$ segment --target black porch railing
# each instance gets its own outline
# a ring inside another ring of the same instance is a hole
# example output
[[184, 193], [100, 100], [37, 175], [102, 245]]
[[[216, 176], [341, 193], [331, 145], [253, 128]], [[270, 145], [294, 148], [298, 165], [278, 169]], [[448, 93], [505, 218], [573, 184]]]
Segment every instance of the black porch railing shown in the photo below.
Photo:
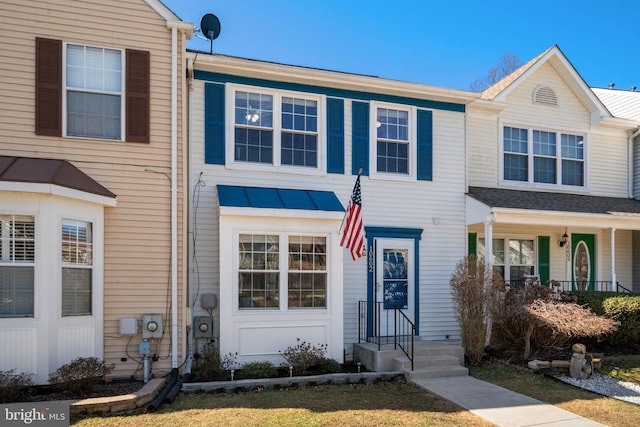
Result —
[[396, 307], [392, 309], [384, 309], [384, 302], [359, 301], [358, 316], [358, 337], [359, 343], [366, 342], [377, 344], [379, 351], [383, 344], [393, 344], [394, 349], [401, 349], [411, 363], [411, 370], [414, 370], [414, 361], [415, 325], [402, 310]]
[[[616, 282], [612, 285], [612, 281], [562, 281], [554, 280], [552, 283], [542, 284], [558, 292], [569, 291], [582, 291], [609, 292], [632, 293], [632, 291]], [[539, 285], [540, 283], [536, 281], [526, 280], [512, 280], [510, 281], [506, 281], [505, 284], [513, 287], [525, 287], [531, 284]]]

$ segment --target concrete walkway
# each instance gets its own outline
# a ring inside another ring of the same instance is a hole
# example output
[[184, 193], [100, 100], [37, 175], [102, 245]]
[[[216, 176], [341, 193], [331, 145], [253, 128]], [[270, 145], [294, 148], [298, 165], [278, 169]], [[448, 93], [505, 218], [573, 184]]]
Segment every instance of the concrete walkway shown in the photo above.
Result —
[[552, 426], [566, 427], [570, 426], [581, 427], [594, 427], [603, 425], [554, 406], [506, 389], [468, 376], [461, 376], [457, 377], [429, 378], [415, 378], [411, 380], [420, 387], [430, 392], [454, 403], [480, 417], [501, 427]]

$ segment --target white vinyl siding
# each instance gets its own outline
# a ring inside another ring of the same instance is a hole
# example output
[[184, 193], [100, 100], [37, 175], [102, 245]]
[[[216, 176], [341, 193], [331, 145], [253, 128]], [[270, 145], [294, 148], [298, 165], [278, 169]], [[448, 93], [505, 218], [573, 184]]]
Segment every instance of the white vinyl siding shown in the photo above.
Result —
[[[457, 112], [433, 110], [433, 181], [406, 182], [362, 177], [362, 187], [365, 225], [424, 228], [424, 234], [420, 241], [419, 276], [420, 302], [420, 335], [426, 339], [459, 338], [459, 329], [455, 316], [449, 285], [450, 276], [456, 264], [466, 253], [464, 152], [465, 114]], [[289, 173], [266, 173], [256, 170], [239, 170], [218, 165], [204, 164], [204, 144], [197, 143], [192, 145], [191, 158], [192, 169], [190, 188], [196, 190], [190, 206], [198, 206], [196, 222], [192, 222], [190, 232], [197, 236], [195, 243], [195, 254], [198, 264], [198, 286], [192, 285], [191, 293], [223, 293], [222, 288], [229, 283], [220, 283], [221, 254], [220, 250], [218, 209], [202, 209], [202, 206], [218, 206], [217, 193], [210, 190], [217, 184], [230, 185], [287, 188], [333, 191], [345, 208], [356, 178], [349, 173], [330, 175], [330, 180], [322, 176], [304, 175], [304, 182], [292, 179]], [[349, 359], [353, 343], [358, 341], [358, 301], [367, 299], [367, 258], [363, 257], [353, 262], [345, 251], [344, 272], [344, 347]], [[204, 141], [204, 126], [201, 119], [204, 115], [204, 82], [196, 79], [191, 100], [193, 107], [191, 125], [193, 141]], [[344, 140], [345, 170], [351, 171], [352, 110], [351, 99], [345, 100]], [[194, 313], [205, 313], [196, 297], [193, 302]], [[214, 321], [215, 337], [219, 334], [219, 323]], [[403, 206], [394, 210], [390, 216], [390, 206]], [[370, 163], [370, 171], [376, 164]], [[222, 263], [227, 259], [223, 254]]]

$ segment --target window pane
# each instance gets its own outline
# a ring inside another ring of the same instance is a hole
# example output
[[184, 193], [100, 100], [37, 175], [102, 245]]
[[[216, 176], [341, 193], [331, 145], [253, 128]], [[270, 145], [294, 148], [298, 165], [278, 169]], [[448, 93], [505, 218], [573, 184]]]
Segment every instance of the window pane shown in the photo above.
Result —
[[400, 141], [408, 141], [408, 111], [383, 108], [377, 108], [377, 137], [380, 139], [384, 139]]
[[565, 185], [584, 186], [584, 162], [578, 161], [562, 160], [562, 184]]
[[121, 96], [69, 91], [67, 93], [67, 134], [71, 136], [79, 136], [109, 139], [120, 139], [121, 133], [120, 123], [121, 123]]
[[265, 94], [253, 93], [238, 91], [235, 94], [235, 124], [241, 125], [272, 128], [273, 124], [273, 96]]
[[503, 136], [504, 150], [505, 152], [518, 153], [524, 154], [528, 153], [528, 143], [527, 130], [518, 128], [509, 127], [505, 127]]
[[283, 132], [281, 140], [281, 160], [282, 164], [299, 166], [316, 167], [317, 163], [317, 136], [315, 135], [295, 134]]
[[241, 161], [263, 163], [273, 163], [273, 131], [260, 130], [256, 129], [235, 128], [235, 161]]
[[72, 316], [91, 315], [92, 310], [91, 303], [92, 298], [91, 293], [91, 279], [92, 273], [91, 269], [67, 268], [62, 268], [62, 316]]
[[562, 157], [570, 159], [583, 160], [584, 158], [584, 149], [583, 136], [562, 134], [561, 137], [561, 145]]
[[398, 173], [403, 174], [408, 174], [408, 148], [407, 144], [391, 142], [378, 141], [377, 146], [377, 168], [378, 172]]
[[547, 183], [556, 184], [556, 160], [552, 158], [546, 158], [534, 157], [534, 182]]
[[62, 262], [67, 263], [83, 265], [92, 265], [92, 224], [88, 222], [67, 219], [63, 219], [62, 224]]
[[511, 265], [534, 265], [534, 247], [533, 240], [509, 240], [509, 261]]
[[0, 265], [0, 317], [33, 317], [34, 313], [34, 268], [27, 266], [12, 266]]
[[326, 308], [326, 238], [314, 236], [289, 236], [288, 308]]
[[528, 174], [527, 157], [525, 156], [509, 154], [504, 154], [504, 180], [523, 181], [528, 181]]
[[551, 156], [556, 157], [556, 133], [534, 130], [533, 133], [533, 150], [534, 154], [539, 155]]
[[239, 239], [239, 272], [238, 276], [239, 308], [277, 308], [279, 304], [279, 244], [277, 235], [260, 235], [240, 234]]

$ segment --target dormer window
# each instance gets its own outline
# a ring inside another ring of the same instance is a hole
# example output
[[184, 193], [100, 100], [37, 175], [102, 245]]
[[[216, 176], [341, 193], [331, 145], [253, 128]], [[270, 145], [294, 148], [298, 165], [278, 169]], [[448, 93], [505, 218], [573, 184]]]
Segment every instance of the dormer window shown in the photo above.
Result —
[[538, 86], [534, 91], [533, 98], [533, 102], [539, 104], [553, 105], [558, 106], [558, 101], [557, 96], [555, 92], [551, 87], [547, 86]]

